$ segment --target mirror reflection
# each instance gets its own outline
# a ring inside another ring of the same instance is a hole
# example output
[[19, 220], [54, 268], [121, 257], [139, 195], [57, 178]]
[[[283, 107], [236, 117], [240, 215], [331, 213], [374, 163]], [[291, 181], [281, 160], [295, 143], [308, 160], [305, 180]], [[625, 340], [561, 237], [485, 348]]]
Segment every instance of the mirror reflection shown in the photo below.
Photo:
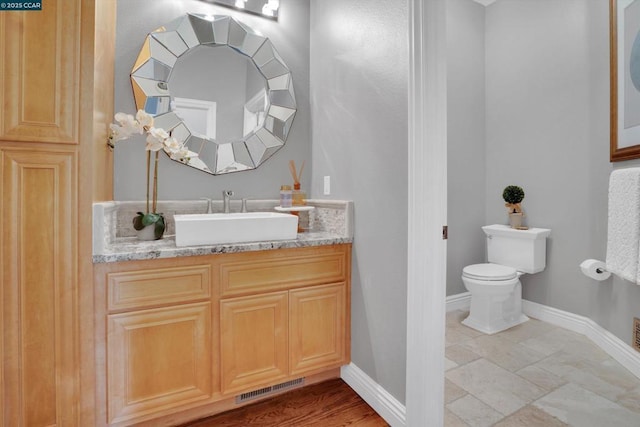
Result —
[[190, 152], [190, 157], [180, 162], [209, 173], [219, 174], [252, 169], [258, 166], [285, 144], [296, 110], [296, 104], [290, 72], [269, 40], [229, 16], [209, 16], [189, 14], [173, 21], [149, 34], [141, 50], [131, 75], [136, 105], [155, 117], [155, 125], [171, 132], [173, 136], [184, 141]]

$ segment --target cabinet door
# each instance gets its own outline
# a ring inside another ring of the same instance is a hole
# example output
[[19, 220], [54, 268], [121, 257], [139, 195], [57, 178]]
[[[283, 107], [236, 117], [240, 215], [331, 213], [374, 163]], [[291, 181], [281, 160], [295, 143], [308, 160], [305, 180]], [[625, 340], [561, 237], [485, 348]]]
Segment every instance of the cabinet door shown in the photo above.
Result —
[[221, 380], [223, 393], [229, 393], [252, 390], [287, 376], [287, 302], [288, 296], [287, 291], [254, 296], [228, 299], [220, 301], [221, 327]]
[[347, 355], [346, 330], [351, 326], [346, 324], [347, 319], [346, 310], [346, 285], [342, 283], [334, 285], [320, 286], [290, 291], [290, 371], [292, 375], [332, 366], [339, 366], [347, 362]]
[[28, 149], [0, 149], [0, 229], [2, 233], [0, 237], [0, 299], [1, 303], [0, 328], [0, 355], [3, 361], [0, 376], [0, 394], [2, 401], [0, 412], [0, 426], [52, 426], [73, 425], [77, 422], [79, 385], [77, 381], [79, 320], [77, 310], [78, 283], [75, 260], [77, 236], [72, 187], [75, 177], [76, 155], [68, 152], [33, 152]]
[[208, 302], [112, 315], [108, 316], [108, 423], [123, 422], [200, 401], [210, 399], [212, 395], [211, 346], [211, 303]]
[[79, 140], [80, 95], [79, 90], [81, 82], [80, 65], [81, 10], [82, 2], [78, 0], [46, 0], [41, 11], [10, 12], [5, 10], [0, 14], [0, 103], [3, 107], [0, 117], [0, 141], [20, 141], [28, 143], [41, 142], [77, 144]]

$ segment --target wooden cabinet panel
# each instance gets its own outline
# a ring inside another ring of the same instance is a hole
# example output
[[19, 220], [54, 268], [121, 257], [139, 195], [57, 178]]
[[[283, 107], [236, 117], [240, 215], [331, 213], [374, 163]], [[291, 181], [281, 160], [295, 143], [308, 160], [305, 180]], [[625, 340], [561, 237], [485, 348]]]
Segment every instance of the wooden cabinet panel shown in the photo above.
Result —
[[289, 303], [290, 357], [290, 373], [294, 375], [313, 370], [334, 366], [339, 366], [347, 362], [346, 321], [347, 317], [346, 296], [346, 287], [345, 283], [335, 285], [321, 286], [290, 291]]
[[4, 106], [0, 120], [0, 140], [31, 142], [78, 143], [80, 104], [80, 5], [80, 1], [47, 0], [39, 12], [4, 12], [0, 14], [0, 42], [1, 46], [0, 77], [0, 105]]
[[45, 0], [41, 11], [3, 11], [0, 15], [0, 228], [0, 359], [2, 363], [0, 370], [0, 426], [90, 426], [96, 424], [94, 318], [91, 247], [91, 202], [111, 199], [111, 154], [106, 152], [107, 117], [112, 117], [115, 2], [108, 0]]
[[202, 303], [112, 315], [108, 316], [108, 418], [110, 423], [120, 422], [202, 400], [208, 400], [213, 396], [212, 380], [211, 335], [211, 303]]
[[251, 252], [227, 255], [219, 260], [219, 274], [220, 288], [223, 296], [230, 296], [244, 294], [249, 292], [278, 290], [343, 281], [345, 280], [349, 267], [346, 262], [345, 250], [349, 247], [346, 245], [288, 249], [273, 251]]
[[164, 304], [189, 302], [200, 299], [206, 299], [211, 297], [211, 268], [209, 264], [159, 269], [140, 270], [118, 273], [107, 273], [108, 299], [108, 310], [113, 311], [128, 309], [137, 309]]
[[0, 150], [0, 217], [2, 234], [0, 238], [0, 264], [2, 315], [0, 319], [2, 374], [1, 393], [3, 400], [2, 420], [6, 426], [35, 426], [74, 425], [77, 417], [77, 370], [79, 348], [77, 298], [78, 289], [76, 265], [77, 241], [74, 189], [76, 156], [72, 152], [33, 152], [29, 150], [5, 150]]
[[221, 381], [223, 394], [254, 389], [286, 377], [288, 369], [287, 291], [254, 296], [229, 299], [220, 301], [221, 353]]

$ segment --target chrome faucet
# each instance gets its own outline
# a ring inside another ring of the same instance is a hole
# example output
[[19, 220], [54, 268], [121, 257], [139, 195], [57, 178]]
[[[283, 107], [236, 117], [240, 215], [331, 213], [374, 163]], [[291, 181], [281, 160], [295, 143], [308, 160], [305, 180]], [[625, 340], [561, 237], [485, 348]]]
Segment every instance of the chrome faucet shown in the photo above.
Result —
[[230, 190], [223, 190], [222, 193], [223, 195], [223, 199], [224, 213], [230, 213], [230, 199], [234, 194], [234, 192]]

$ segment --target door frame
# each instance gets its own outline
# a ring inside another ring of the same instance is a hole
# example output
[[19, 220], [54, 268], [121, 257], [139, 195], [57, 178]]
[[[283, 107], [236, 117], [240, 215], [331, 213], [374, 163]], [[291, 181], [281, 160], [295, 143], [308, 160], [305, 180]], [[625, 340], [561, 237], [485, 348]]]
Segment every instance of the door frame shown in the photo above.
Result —
[[446, 281], [446, 242], [443, 238], [443, 227], [446, 223], [447, 207], [447, 136], [446, 7], [445, 0], [409, 0], [409, 38], [410, 42], [409, 93], [408, 192], [408, 250], [406, 400], [406, 426], [442, 426], [444, 415], [444, 348]]

